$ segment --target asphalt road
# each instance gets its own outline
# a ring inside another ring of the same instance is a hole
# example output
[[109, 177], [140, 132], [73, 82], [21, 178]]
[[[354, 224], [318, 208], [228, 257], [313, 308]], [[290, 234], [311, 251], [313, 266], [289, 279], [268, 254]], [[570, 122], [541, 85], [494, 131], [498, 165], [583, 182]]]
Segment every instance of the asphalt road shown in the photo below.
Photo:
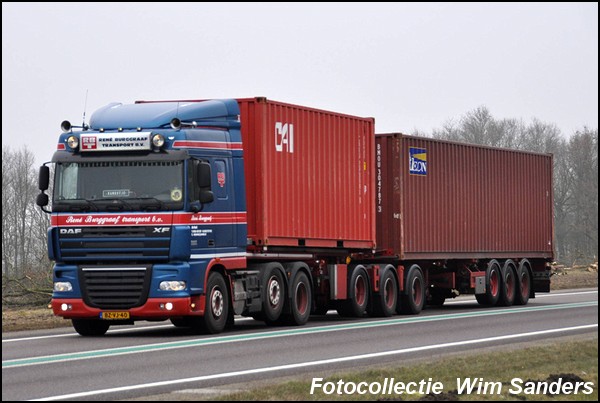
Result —
[[236, 319], [235, 329], [216, 336], [197, 336], [164, 322], [155, 323], [141, 322], [134, 326], [114, 327], [103, 337], [89, 338], [79, 336], [70, 328], [40, 331], [7, 333], [2, 335], [2, 400], [112, 400], [136, 398], [187, 389], [211, 388], [269, 378], [323, 371], [347, 369], [365, 365], [401, 362], [408, 359], [439, 357], [445, 354], [591, 333], [598, 335], [598, 289], [586, 289], [540, 294], [526, 306], [503, 308], [485, 308], [478, 305], [473, 297], [461, 297], [438, 308], [430, 308], [415, 316], [395, 316], [389, 319], [373, 318], [346, 320], [331, 312], [325, 317], [312, 317], [307, 326], [270, 328], [259, 322], [244, 318]]

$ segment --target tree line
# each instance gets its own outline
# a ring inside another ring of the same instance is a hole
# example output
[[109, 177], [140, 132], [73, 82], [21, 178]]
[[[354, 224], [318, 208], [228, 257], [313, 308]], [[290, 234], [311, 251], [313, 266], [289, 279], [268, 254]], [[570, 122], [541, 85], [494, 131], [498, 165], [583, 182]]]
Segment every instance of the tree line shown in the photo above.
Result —
[[[451, 120], [429, 133], [414, 131], [413, 135], [543, 153], [552, 153], [554, 157], [554, 199], [556, 260], [568, 265], [587, 263], [597, 260], [598, 252], [598, 130], [584, 127], [567, 137], [553, 124], [545, 123], [535, 119], [529, 124], [517, 119], [495, 119], [486, 107], [479, 107], [456, 120]], [[52, 286], [52, 265], [47, 256], [47, 231], [51, 219], [34, 204], [38, 192], [38, 170], [33, 153], [25, 147], [18, 150], [12, 150], [3, 146], [2, 167], [2, 293], [3, 305], [26, 300], [49, 300]]]
[[18, 150], [12, 150], [3, 146], [2, 153], [2, 300], [3, 306], [21, 302], [26, 303], [48, 301], [51, 294], [52, 284], [52, 263], [48, 260], [47, 245], [47, 231], [50, 224], [50, 216], [39, 209], [35, 202], [38, 192], [38, 168], [35, 164], [35, 157], [31, 151], [25, 147]]

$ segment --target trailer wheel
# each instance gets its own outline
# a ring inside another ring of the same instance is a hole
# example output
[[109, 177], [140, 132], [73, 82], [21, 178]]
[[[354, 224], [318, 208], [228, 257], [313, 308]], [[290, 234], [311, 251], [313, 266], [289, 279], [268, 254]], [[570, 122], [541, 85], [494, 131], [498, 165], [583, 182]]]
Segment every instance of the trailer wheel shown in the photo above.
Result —
[[526, 264], [521, 264], [517, 272], [516, 290], [515, 301], [514, 303], [517, 305], [526, 305], [529, 300], [531, 288], [531, 279], [530, 275], [529, 270]]
[[379, 293], [374, 296], [373, 302], [374, 314], [377, 316], [389, 317], [395, 314], [398, 296], [398, 291], [397, 282], [392, 270], [388, 268], [384, 270], [381, 276], [380, 283], [381, 284]]
[[476, 298], [480, 305], [485, 305], [492, 306], [496, 305], [499, 299], [502, 280], [501, 272], [499, 263], [495, 260], [491, 260], [488, 264], [486, 271], [485, 281], [486, 283], [486, 292], [483, 294], [476, 294]]
[[109, 328], [110, 324], [104, 321], [95, 319], [72, 319], [72, 324], [77, 333], [83, 336], [101, 336], [105, 334]]
[[285, 300], [285, 285], [283, 276], [281, 271], [275, 265], [270, 267], [266, 272], [263, 293], [263, 315], [261, 315], [266, 323], [271, 325], [275, 324], [280, 317], [283, 311]]
[[419, 314], [423, 309], [425, 302], [425, 285], [422, 271], [418, 265], [412, 265], [409, 270], [406, 279], [406, 294], [401, 296], [401, 305], [402, 313], [409, 314]]
[[501, 273], [502, 275], [502, 280], [499, 300], [497, 305], [506, 306], [512, 306], [515, 300], [516, 290], [516, 268], [513, 261], [509, 259], [505, 262], [504, 267]]
[[222, 275], [216, 272], [212, 272], [209, 276], [206, 289], [207, 290], [206, 299], [205, 312], [202, 321], [202, 326], [208, 333], [213, 334], [219, 333], [223, 331], [227, 323], [229, 307], [229, 299], [227, 285]]
[[311, 285], [306, 273], [301, 271], [296, 274], [292, 284], [291, 307], [291, 314], [289, 317], [289, 322], [294, 325], [303, 325], [307, 323], [310, 317], [312, 300]]
[[367, 274], [365, 270], [362, 266], [357, 266], [353, 271], [348, 286], [348, 300], [341, 301], [337, 310], [340, 315], [346, 317], [361, 317], [365, 314], [369, 300], [369, 283]]

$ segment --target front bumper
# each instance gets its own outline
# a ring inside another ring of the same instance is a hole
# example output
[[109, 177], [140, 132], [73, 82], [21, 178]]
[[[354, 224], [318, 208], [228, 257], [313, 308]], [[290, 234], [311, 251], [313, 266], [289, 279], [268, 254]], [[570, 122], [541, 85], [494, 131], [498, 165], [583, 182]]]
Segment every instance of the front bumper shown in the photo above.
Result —
[[[149, 298], [143, 306], [123, 310], [115, 309], [106, 309], [94, 308], [87, 305], [80, 299], [53, 299], [51, 303], [52, 308], [55, 315], [66, 319], [81, 318], [100, 318], [101, 313], [110, 311], [129, 312], [130, 316], [130, 320], [165, 320], [170, 318], [188, 316], [204, 316], [205, 298], [204, 295], [184, 298]], [[166, 307], [168, 303], [172, 304], [172, 309], [167, 310]]]

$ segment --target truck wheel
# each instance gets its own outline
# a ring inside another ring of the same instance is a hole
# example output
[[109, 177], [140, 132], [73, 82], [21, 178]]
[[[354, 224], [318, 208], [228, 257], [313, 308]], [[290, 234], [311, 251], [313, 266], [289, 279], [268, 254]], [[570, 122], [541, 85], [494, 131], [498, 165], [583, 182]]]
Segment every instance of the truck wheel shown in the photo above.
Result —
[[205, 310], [203, 318], [203, 327], [208, 333], [213, 334], [219, 333], [223, 331], [227, 323], [229, 307], [229, 299], [227, 285], [222, 275], [216, 272], [212, 272], [209, 276], [206, 289], [207, 290], [206, 297]]
[[377, 316], [389, 317], [395, 314], [398, 296], [398, 291], [397, 282], [392, 270], [388, 268], [384, 270], [380, 280], [380, 290], [378, 294], [374, 296], [373, 305], [374, 313]]
[[298, 325], [298, 326], [306, 324], [310, 316], [312, 300], [311, 285], [306, 273], [300, 271], [296, 275], [293, 281], [291, 291], [292, 291], [291, 300], [291, 314], [289, 318], [289, 322], [294, 325]]
[[406, 294], [401, 296], [401, 307], [403, 313], [408, 314], [419, 314], [423, 309], [425, 302], [425, 285], [422, 271], [418, 265], [412, 265], [408, 272], [406, 279]]
[[499, 299], [502, 280], [501, 272], [499, 263], [495, 260], [491, 260], [488, 264], [486, 271], [485, 281], [486, 283], [486, 292], [483, 294], [476, 294], [476, 298], [480, 305], [485, 305], [492, 306], [496, 305]]
[[518, 273], [516, 283], [516, 292], [514, 304], [519, 305], [527, 305], [530, 295], [531, 287], [531, 279], [530, 274], [528, 268], [526, 264], [521, 264], [517, 272]]
[[105, 334], [111, 325], [107, 322], [95, 319], [72, 319], [72, 324], [74, 328], [80, 335], [85, 336], [101, 336]]
[[498, 305], [503, 306], [509, 306], [513, 305], [515, 299], [516, 289], [516, 269], [514, 264], [511, 260], [507, 260], [504, 265], [503, 271], [501, 272], [502, 276], [502, 280], [500, 292], [500, 296], [498, 301]]
[[339, 303], [338, 312], [341, 316], [348, 317], [361, 317], [365, 314], [369, 300], [369, 283], [367, 274], [365, 270], [362, 266], [357, 266], [352, 272], [352, 274], [348, 283], [348, 299]]
[[265, 279], [263, 291], [263, 315], [261, 315], [266, 323], [271, 325], [276, 323], [282, 313], [285, 301], [285, 285], [282, 273], [276, 266], [271, 266], [270, 269], [267, 269]]

